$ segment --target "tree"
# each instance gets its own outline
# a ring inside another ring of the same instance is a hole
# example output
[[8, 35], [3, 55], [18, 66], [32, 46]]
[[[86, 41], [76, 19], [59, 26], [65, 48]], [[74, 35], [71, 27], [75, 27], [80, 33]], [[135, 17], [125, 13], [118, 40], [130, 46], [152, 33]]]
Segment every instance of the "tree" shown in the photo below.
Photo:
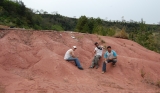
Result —
[[84, 24], [86, 24], [88, 20], [86, 16], [81, 16], [78, 20], [78, 22], [76, 26], [76, 30], [80, 32], [83, 32], [83, 27], [87, 25]]
[[0, 6], [2, 6], [4, 1], [5, 0], [0, 0]]
[[23, 2], [21, 1], [17, 2], [19, 3], [19, 6], [18, 11], [19, 15], [24, 16], [26, 12], [26, 8]]

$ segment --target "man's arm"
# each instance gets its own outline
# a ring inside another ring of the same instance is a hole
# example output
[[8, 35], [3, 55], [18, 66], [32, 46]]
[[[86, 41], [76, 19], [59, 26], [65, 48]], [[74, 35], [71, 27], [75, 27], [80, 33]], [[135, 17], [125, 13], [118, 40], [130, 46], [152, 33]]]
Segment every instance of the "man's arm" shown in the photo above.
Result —
[[114, 60], [112, 59], [117, 59], [117, 54], [114, 50], [113, 52], [113, 56], [115, 56], [111, 59]]
[[117, 56], [115, 56], [110, 60], [117, 59]]
[[70, 51], [70, 55], [75, 58], [75, 56], [73, 51], [74, 50]]
[[103, 61], [107, 63], [108, 58], [107, 53], [108, 52], [105, 52], [104, 57], [106, 59]]
[[96, 50], [94, 50], [93, 54], [96, 54]]

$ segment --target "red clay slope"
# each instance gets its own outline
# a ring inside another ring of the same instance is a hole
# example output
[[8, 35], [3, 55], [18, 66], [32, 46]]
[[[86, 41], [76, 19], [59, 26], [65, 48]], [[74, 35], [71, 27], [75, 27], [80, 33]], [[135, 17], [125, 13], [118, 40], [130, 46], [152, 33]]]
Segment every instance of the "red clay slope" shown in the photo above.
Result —
[[[160, 89], [156, 85], [160, 80], [160, 54], [154, 52], [146, 49], [133, 41], [115, 38], [110, 37], [106, 37], [88, 34], [67, 32], [32, 31], [22, 30], [24, 31], [4, 30], [0, 30], [0, 93], [159, 93]], [[100, 42], [104, 46], [110, 45], [116, 51], [118, 55], [118, 62], [116, 67], [112, 67], [109, 63], [107, 66], [107, 71], [105, 74], [101, 74], [101, 70], [103, 58], [100, 62], [100, 67], [97, 69], [88, 69], [91, 63], [93, 56], [94, 42]], [[72, 63], [67, 62], [63, 60], [64, 55], [67, 50], [75, 44], [78, 48], [75, 53], [79, 58], [84, 69], [85, 70], [80, 70]]]

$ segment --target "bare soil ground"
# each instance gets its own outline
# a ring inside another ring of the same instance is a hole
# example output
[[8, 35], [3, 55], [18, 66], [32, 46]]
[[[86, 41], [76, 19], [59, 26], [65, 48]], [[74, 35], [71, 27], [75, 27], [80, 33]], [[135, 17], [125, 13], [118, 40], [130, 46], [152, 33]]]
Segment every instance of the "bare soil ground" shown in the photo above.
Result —
[[[158, 87], [160, 84], [160, 54], [151, 51], [132, 41], [128, 40], [103, 36], [94, 35], [82, 33], [74, 33], [70, 31], [64, 32], [48, 31], [18, 30], [0, 30], [0, 93], [160, 93], [160, 88]], [[87, 69], [90, 65], [93, 58], [94, 42], [98, 42], [105, 47], [109, 45], [117, 52], [118, 56], [118, 61], [116, 67], [112, 67], [112, 64], [107, 64], [107, 73], [101, 74], [103, 58], [99, 61], [100, 68], [96, 69]], [[80, 70], [75, 66], [73, 62], [68, 62], [63, 59], [64, 55], [67, 50], [74, 45], [78, 46], [75, 53], [78, 57], [84, 70]]]

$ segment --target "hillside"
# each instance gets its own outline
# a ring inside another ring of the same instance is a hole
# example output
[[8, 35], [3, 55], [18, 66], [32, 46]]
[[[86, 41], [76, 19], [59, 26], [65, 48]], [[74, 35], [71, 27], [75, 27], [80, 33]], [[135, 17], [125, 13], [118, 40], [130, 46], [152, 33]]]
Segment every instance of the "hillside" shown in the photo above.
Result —
[[[160, 93], [160, 74], [159, 70], [160, 66], [160, 54], [151, 51], [132, 41], [128, 40], [103, 36], [82, 33], [68, 32], [46, 31], [18, 30], [0, 30], [0, 74], [0, 93]], [[101, 45], [106, 46], [111, 45], [113, 49], [117, 52], [118, 56], [118, 62], [116, 67], [112, 67], [109, 63], [107, 66], [107, 71], [105, 74], [101, 74], [101, 70], [103, 58], [100, 62], [100, 67], [97, 69], [88, 69], [89, 65], [90, 66], [93, 55], [94, 43], [96, 41], [101, 43]], [[80, 70], [72, 63], [67, 62], [63, 60], [63, 56], [68, 49], [74, 45], [75, 45], [79, 48], [74, 52], [79, 58], [84, 69], [85, 70]]]

